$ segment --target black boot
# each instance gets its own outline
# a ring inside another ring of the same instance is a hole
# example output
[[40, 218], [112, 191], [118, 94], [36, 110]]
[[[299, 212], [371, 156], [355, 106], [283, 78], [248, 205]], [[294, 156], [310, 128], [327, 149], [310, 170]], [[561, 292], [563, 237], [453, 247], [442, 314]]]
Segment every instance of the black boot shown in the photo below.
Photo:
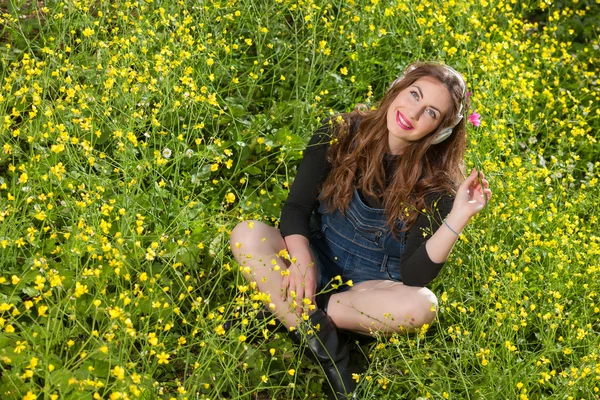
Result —
[[345, 342], [340, 341], [336, 326], [330, 317], [322, 309], [318, 309], [310, 315], [308, 325], [295, 330], [289, 333], [292, 340], [297, 344], [301, 344], [305, 339], [304, 343], [309, 350], [306, 354], [314, 361], [318, 362], [321, 366], [332, 390], [329, 395], [329, 399], [334, 400], [345, 400], [349, 397], [347, 395], [355, 389], [355, 382], [352, 378], [352, 374], [350, 368], [350, 353]]

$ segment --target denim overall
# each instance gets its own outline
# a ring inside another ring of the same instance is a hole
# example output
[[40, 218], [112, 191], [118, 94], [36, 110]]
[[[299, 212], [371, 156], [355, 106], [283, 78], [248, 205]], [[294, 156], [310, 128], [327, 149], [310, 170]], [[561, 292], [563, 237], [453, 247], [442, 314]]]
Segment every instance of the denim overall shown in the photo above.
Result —
[[[386, 224], [386, 219], [384, 209], [371, 208], [363, 202], [355, 187], [353, 197], [345, 214], [339, 212], [327, 213], [321, 203], [311, 219], [311, 233], [309, 241], [314, 254], [319, 276], [318, 279], [317, 294], [324, 289], [331, 290], [331, 283], [340, 284], [337, 280], [331, 282], [333, 278], [340, 275], [344, 283], [351, 279], [354, 284], [369, 280], [386, 280], [401, 281], [400, 268], [400, 258], [404, 250], [404, 240], [405, 232], [398, 232], [402, 227], [402, 221], [398, 220], [397, 225], [397, 239], [392, 236], [391, 230]], [[350, 286], [343, 284], [337, 291], [347, 290]]]

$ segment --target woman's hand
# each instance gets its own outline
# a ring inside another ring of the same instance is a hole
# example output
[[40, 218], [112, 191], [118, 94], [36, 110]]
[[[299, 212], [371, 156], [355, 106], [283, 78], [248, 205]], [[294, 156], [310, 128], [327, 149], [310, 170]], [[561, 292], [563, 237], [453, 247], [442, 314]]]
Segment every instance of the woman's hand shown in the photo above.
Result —
[[452, 211], [454, 211], [466, 219], [465, 223], [473, 216], [479, 212], [485, 207], [492, 197], [492, 193], [489, 187], [489, 183], [485, 178], [483, 172], [479, 172], [474, 168], [471, 173], [463, 183], [459, 187], [456, 194]]
[[290, 274], [284, 275], [281, 286], [282, 294], [282, 299], [287, 300], [291, 306], [295, 300], [296, 306], [295, 310], [298, 315], [302, 314], [304, 308], [303, 299], [308, 298], [311, 302], [311, 304], [315, 304], [315, 297], [317, 277], [317, 269], [312, 260], [304, 265], [302, 265], [297, 261], [291, 264], [288, 270]]
[[292, 258], [292, 261], [288, 269], [288, 274], [284, 275], [281, 283], [282, 299], [288, 301], [290, 306], [295, 299], [297, 305], [295, 310], [298, 315], [301, 315], [304, 307], [303, 299], [308, 298], [314, 306], [315, 304], [315, 295], [317, 283], [317, 269], [312, 256], [308, 239], [301, 235], [296, 234], [285, 237], [286, 246], [289, 253]]

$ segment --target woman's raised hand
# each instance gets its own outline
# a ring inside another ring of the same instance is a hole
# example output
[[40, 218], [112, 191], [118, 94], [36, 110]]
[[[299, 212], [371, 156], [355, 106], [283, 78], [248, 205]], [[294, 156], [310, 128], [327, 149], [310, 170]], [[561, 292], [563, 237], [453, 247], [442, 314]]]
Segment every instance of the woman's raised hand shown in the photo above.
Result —
[[456, 194], [453, 209], [463, 217], [469, 219], [483, 209], [491, 199], [492, 193], [489, 187], [489, 183], [485, 178], [483, 172], [479, 172], [474, 168], [471, 173], [459, 187]]

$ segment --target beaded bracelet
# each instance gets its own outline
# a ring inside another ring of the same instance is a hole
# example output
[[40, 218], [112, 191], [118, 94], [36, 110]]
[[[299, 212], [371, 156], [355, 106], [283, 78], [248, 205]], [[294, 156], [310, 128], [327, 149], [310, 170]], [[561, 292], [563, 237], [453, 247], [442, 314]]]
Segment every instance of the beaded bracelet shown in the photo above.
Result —
[[460, 237], [460, 234], [458, 233], [453, 229], [452, 229], [446, 221], [446, 219], [443, 220], [445, 221], [443, 221], [445, 225], [446, 225], [449, 230], [450, 230], [455, 234]]

